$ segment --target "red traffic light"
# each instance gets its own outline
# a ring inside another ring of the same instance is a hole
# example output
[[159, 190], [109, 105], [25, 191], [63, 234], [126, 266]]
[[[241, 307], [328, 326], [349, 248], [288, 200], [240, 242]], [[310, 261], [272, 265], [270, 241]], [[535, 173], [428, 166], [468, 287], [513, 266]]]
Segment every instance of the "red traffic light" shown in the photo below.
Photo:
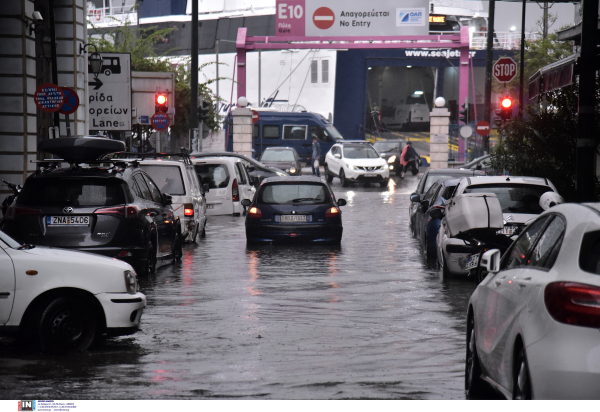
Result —
[[513, 103], [511, 99], [509, 98], [503, 98], [501, 101], [501, 106], [506, 109], [508, 109], [512, 107], [512, 103]]
[[156, 97], [156, 104], [163, 105], [167, 103], [167, 96], [164, 94], [158, 94]]

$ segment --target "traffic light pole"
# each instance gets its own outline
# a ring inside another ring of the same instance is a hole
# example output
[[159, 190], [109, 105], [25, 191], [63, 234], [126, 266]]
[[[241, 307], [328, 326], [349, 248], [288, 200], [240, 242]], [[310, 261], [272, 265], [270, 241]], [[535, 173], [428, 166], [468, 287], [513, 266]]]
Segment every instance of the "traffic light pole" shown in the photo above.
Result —
[[[491, 105], [492, 83], [493, 48], [494, 25], [495, 7], [495, 0], [489, 0], [489, 10], [487, 39], [486, 56], [486, 66], [485, 89], [485, 107], [484, 120], [491, 124], [490, 122], [491, 116]], [[484, 151], [489, 154], [489, 135], [486, 135], [483, 140]]]
[[192, 22], [191, 37], [192, 35], [191, 44], [191, 63], [190, 84], [191, 88], [190, 111], [190, 118], [189, 131], [190, 137], [190, 147], [191, 145], [191, 139], [193, 135], [193, 130], [198, 128], [198, 116], [197, 112], [198, 108], [198, 1], [195, 0], [191, 2], [192, 4]]

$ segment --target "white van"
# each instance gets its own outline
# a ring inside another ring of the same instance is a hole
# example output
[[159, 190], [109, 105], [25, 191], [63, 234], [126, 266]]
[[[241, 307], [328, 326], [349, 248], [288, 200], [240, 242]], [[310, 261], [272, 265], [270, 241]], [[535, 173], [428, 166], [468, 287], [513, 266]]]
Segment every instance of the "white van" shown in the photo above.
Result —
[[157, 185], [162, 193], [166, 193], [172, 196], [172, 206], [175, 213], [180, 219], [182, 230], [182, 237], [184, 241], [195, 242], [198, 235], [204, 238], [207, 219], [207, 204], [203, 189], [197, 177], [193, 165], [189, 162], [156, 159], [139, 161], [141, 169], [147, 173]]
[[196, 159], [192, 159], [198, 178], [203, 185], [208, 184], [209, 189], [206, 195], [208, 215], [225, 215], [229, 214], [240, 215], [244, 209], [240, 200], [247, 199], [252, 200], [256, 191], [245, 167], [241, 160], [237, 158], [222, 156], [224, 157], [204, 157]]

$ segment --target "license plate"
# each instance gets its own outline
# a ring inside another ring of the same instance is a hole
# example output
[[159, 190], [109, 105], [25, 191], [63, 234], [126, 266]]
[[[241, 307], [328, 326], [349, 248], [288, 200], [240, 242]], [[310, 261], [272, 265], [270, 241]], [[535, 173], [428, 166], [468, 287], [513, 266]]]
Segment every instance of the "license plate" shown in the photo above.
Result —
[[47, 216], [47, 227], [64, 226], [89, 226], [90, 219], [89, 216]]
[[465, 270], [475, 269], [478, 265], [479, 261], [479, 254], [473, 254], [469, 256], [468, 255], [467, 260], [465, 266]]
[[504, 226], [503, 228], [497, 231], [497, 234], [501, 234], [509, 236], [512, 236], [516, 230], [516, 227], [514, 226]]
[[207, 209], [214, 209], [214, 204], [207, 204]]
[[306, 222], [307, 220], [307, 216], [305, 215], [281, 215], [281, 222]]
[[363, 176], [368, 177], [375, 177], [378, 175], [374, 173], [367, 173]]

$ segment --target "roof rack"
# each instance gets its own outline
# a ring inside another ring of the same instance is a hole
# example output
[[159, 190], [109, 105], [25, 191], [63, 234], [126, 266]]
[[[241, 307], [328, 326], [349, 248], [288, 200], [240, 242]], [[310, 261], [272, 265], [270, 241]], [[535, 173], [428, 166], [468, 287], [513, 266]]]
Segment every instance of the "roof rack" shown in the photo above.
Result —
[[184, 164], [188, 165], [192, 165], [192, 164], [188, 150], [183, 147], [180, 152], [167, 153], [169, 152], [161, 153], [149, 153], [127, 152], [119, 152], [112, 155], [116, 156], [111, 159], [123, 159], [136, 160], [155, 159], [176, 156], [180, 157]]
[[336, 142], [340, 144], [365, 144], [372, 145], [372, 143], [368, 141], [364, 140], [340, 140]]

